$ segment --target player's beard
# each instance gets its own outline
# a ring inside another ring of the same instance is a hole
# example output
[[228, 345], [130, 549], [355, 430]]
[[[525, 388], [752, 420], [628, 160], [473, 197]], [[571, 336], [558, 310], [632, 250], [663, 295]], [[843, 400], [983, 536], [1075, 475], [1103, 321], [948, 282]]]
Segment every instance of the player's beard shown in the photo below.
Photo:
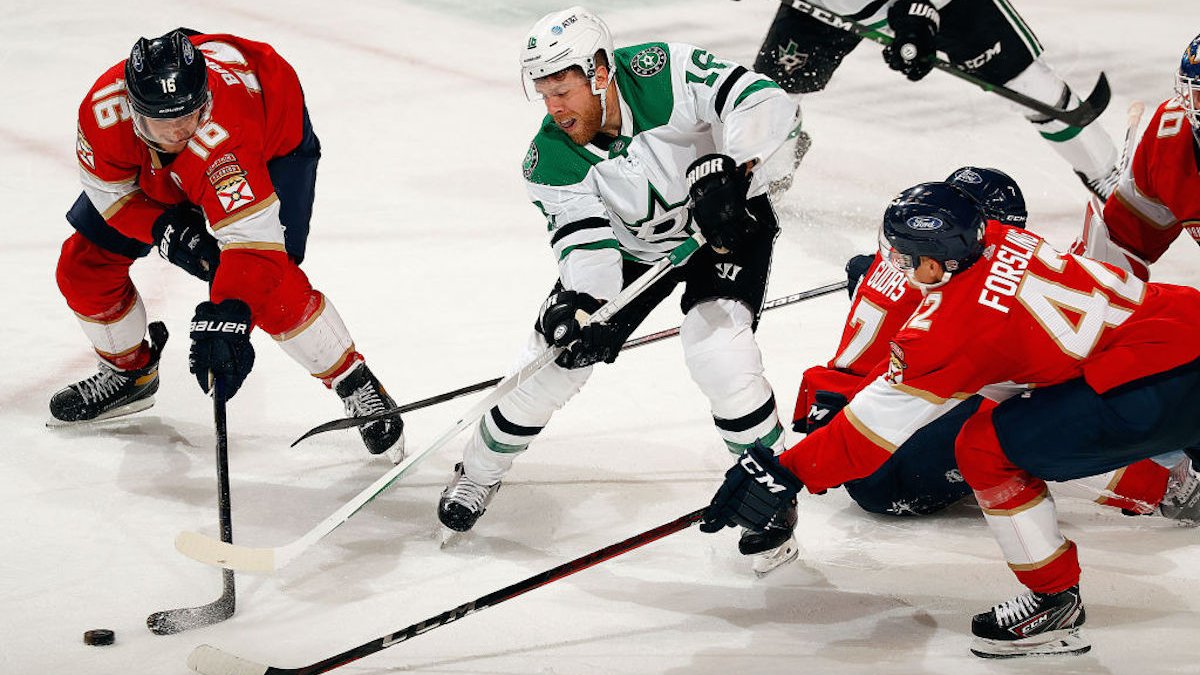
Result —
[[599, 96], [594, 96], [595, 105], [573, 117], [575, 123], [568, 129], [562, 129], [576, 145], [586, 145], [592, 141], [600, 130], [601, 126], [601, 113]]

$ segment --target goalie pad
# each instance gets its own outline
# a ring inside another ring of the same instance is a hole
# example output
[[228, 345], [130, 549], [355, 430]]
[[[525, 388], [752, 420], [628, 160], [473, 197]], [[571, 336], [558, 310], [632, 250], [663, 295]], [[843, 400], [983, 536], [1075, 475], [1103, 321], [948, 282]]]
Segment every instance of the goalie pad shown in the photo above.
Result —
[[1104, 206], [1094, 195], [1087, 205], [1082, 233], [1069, 249], [1070, 253], [1112, 264], [1135, 275], [1144, 281], [1149, 279], [1149, 263], [1113, 241], [1102, 216]]

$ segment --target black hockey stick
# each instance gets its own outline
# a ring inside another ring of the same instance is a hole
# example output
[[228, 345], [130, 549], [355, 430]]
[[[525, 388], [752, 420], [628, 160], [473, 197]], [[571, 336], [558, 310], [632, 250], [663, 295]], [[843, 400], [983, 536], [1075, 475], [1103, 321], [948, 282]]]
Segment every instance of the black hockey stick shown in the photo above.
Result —
[[[387, 410], [365, 416], [345, 417], [323, 423], [307, 431], [292, 443], [291, 448], [312, 436], [329, 431], [353, 428], [381, 419], [437, 404], [462, 396], [487, 389], [497, 384], [503, 378], [494, 378]], [[843, 290], [848, 286], [847, 282], [842, 281], [771, 300], [764, 304], [763, 311], [774, 309]], [[623, 344], [622, 350], [631, 349], [672, 337], [679, 334], [680, 328], [675, 327], [669, 329], [631, 339]]]
[[[1111, 92], [1106, 76], [1102, 71], [1090, 95], [1076, 108], [1068, 110], [1053, 106], [1000, 85], [987, 82], [953, 64], [934, 57], [930, 57], [933, 66], [942, 71], [976, 85], [983, 89], [1073, 127], [1084, 127], [1096, 119], [1106, 109], [1111, 97]], [[893, 39], [849, 18], [802, 0], [780, 0], [780, 2], [831, 27], [851, 33], [885, 46], [890, 44]]]
[[487, 608], [498, 604], [690, 527], [701, 519], [705, 510], [701, 508], [662, 525], [535, 575], [392, 633], [372, 640], [315, 663], [297, 668], [284, 668], [263, 665], [228, 653], [206, 644], [195, 647], [186, 664], [193, 670], [204, 675], [313, 675], [327, 672]]
[[[236, 605], [234, 570], [223, 569], [223, 590], [221, 596], [212, 602], [198, 607], [173, 609], [156, 612], [147, 617], [147, 627], [156, 635], [170, 635], [195, 628], [214, 624], [229, 618], [234, 614]], [[214, 383], [212, 391], [216, 440], [216, 465], [218, 488], [218, 511], [222, 542], [232, 543], [232, 527], [228, 462], [228, 447], [225, 397], [217, 392], [218, 388]]]

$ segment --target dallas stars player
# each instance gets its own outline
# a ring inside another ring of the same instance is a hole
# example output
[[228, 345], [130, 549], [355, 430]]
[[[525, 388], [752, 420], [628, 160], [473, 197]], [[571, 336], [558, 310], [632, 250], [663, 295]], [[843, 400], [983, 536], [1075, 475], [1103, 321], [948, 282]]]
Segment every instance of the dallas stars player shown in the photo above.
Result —
[[[523, 82], [529, 98], [544, 100], [547, 112], [522, 166], [531, 198], [547, 219], [550, 242], [560, 273], [519, 361], [524, 364], [551, 342], [568, 350], [486, 414], [472, 436], [439, 505], [439, 520], [451, 530], [468, 531], [484, 512], [516, 456], [525, 450], [557, 410], [581, 388], [596, 362], [612, 363], [626, 337], [678, 284], [683, 283], [681, 339], [691, 376], [709, 400], [716, 429], [732, 453], [739, 453], [756, 442], [782, 449], [782, 429], [754, 333], [763, 300], [777, 225], [765, 188], [793, 168], [791, 162], [763, 163], [799, 131], [798, 108], [773, 81], [691, 45], [655, 42], [615, 50], [606, 23], [584, 8], [575, 7], [542, 17], [527, 36], [521, 52]], [[580, 322], [690, 235], [697, 225], [710, 244], [604, 324], [582, 326]], [[747, 555], [757, 554], [755, 570], [764, 572], [796, 556], [794, 505], [763, 531], [743, 533], [739, 548]]]

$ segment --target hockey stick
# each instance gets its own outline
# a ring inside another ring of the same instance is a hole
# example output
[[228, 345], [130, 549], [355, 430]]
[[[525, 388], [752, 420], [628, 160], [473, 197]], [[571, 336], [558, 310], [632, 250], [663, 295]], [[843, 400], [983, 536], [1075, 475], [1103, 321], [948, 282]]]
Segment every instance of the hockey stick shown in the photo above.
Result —
[[[173, 609], [156, 612], [147, 617], [147, 627], [156, 635], [170, 635], [194, 628], [210, 625], [228, 619], [234, 614], [236, 606], [234, 571], [230, 569], [223, 569], [223, 590], [221, 596], [212, 602], [198, 607]], [[216, 440], [216, 466], [218, 482], [218, 511], [222, 542], [232, 543], [232, 528], [228, 460], [228, 449], [225, 396], [218, 394], [218, 387], [214, 384], [212, 391]]]
[[392, 633], [372, 640], [310, 665], [297, 668], [284, 668], [263, 665], [225, 652], [211, 645], [203, 644], [195, 648], [188, 658], [187, 665], [193, 670], [204, 675], [312, 675], [324, 673], [420, 635], [568, 576], [688, 528], [702, 518], [705, 509], [701, 508], [669, 522], [530, 577]]
[[[518, 371], [502, 380], [490, 394], [475, 405], [429, 446], [401, 462], [300, 538], [283, 546], [271, 548], [251, 548], [215, 540], [198, 532], [184, 531], [175, 540], [176, 549], [190, 558], [207, 564], [245, 571], [270, 572], [283, 567], [355, 514], [423, 459], [444, 445], [461, 431], [475, 422], [509, 393], [547, 364], [554, 360], [563, 349], [559, 347], [549, 347]], [[587, 323], [606, 321], [672, 269], [681, 265], [704, 243], [703, 235], [696, 233], [649, 269], [591, 316]]]
[[[971, 83], [983, 89], [1073, 127], [1084, 127], [1096, 119], [1106, 109], [1111, 97], [1111, 92], [1105, 73], [1101, 73], [1090, 95], [1074, 109], [1064, 110], [1000, 85], [986, 82], [953, 64], [933, 56], [929, 59], [935, 68]], [[828, 26], [851, 33], [885, 46], [891, 44], [893, 39], [849, 18], [802, 0], [780, 0], [781, 3], [813, 18]]]
[[[312, 436], [329, 431], [353, 428], [384, 418], [426, 407], [489, 388], [500, 382], [502, 378], [494, 378], [384, 411], [363, 416], [341, 418], [320, 424], [304, 433], [291, 444], [291, 448]], [[766, 302], [763, 307], [763, 312], [843, 290], [848, 286], [847, 282], [837, 282]], [[622, 346], [622, 350], [627, 350], [656, 342], [679, 334], [681, 327], [675, 327], [628, 340]]]

